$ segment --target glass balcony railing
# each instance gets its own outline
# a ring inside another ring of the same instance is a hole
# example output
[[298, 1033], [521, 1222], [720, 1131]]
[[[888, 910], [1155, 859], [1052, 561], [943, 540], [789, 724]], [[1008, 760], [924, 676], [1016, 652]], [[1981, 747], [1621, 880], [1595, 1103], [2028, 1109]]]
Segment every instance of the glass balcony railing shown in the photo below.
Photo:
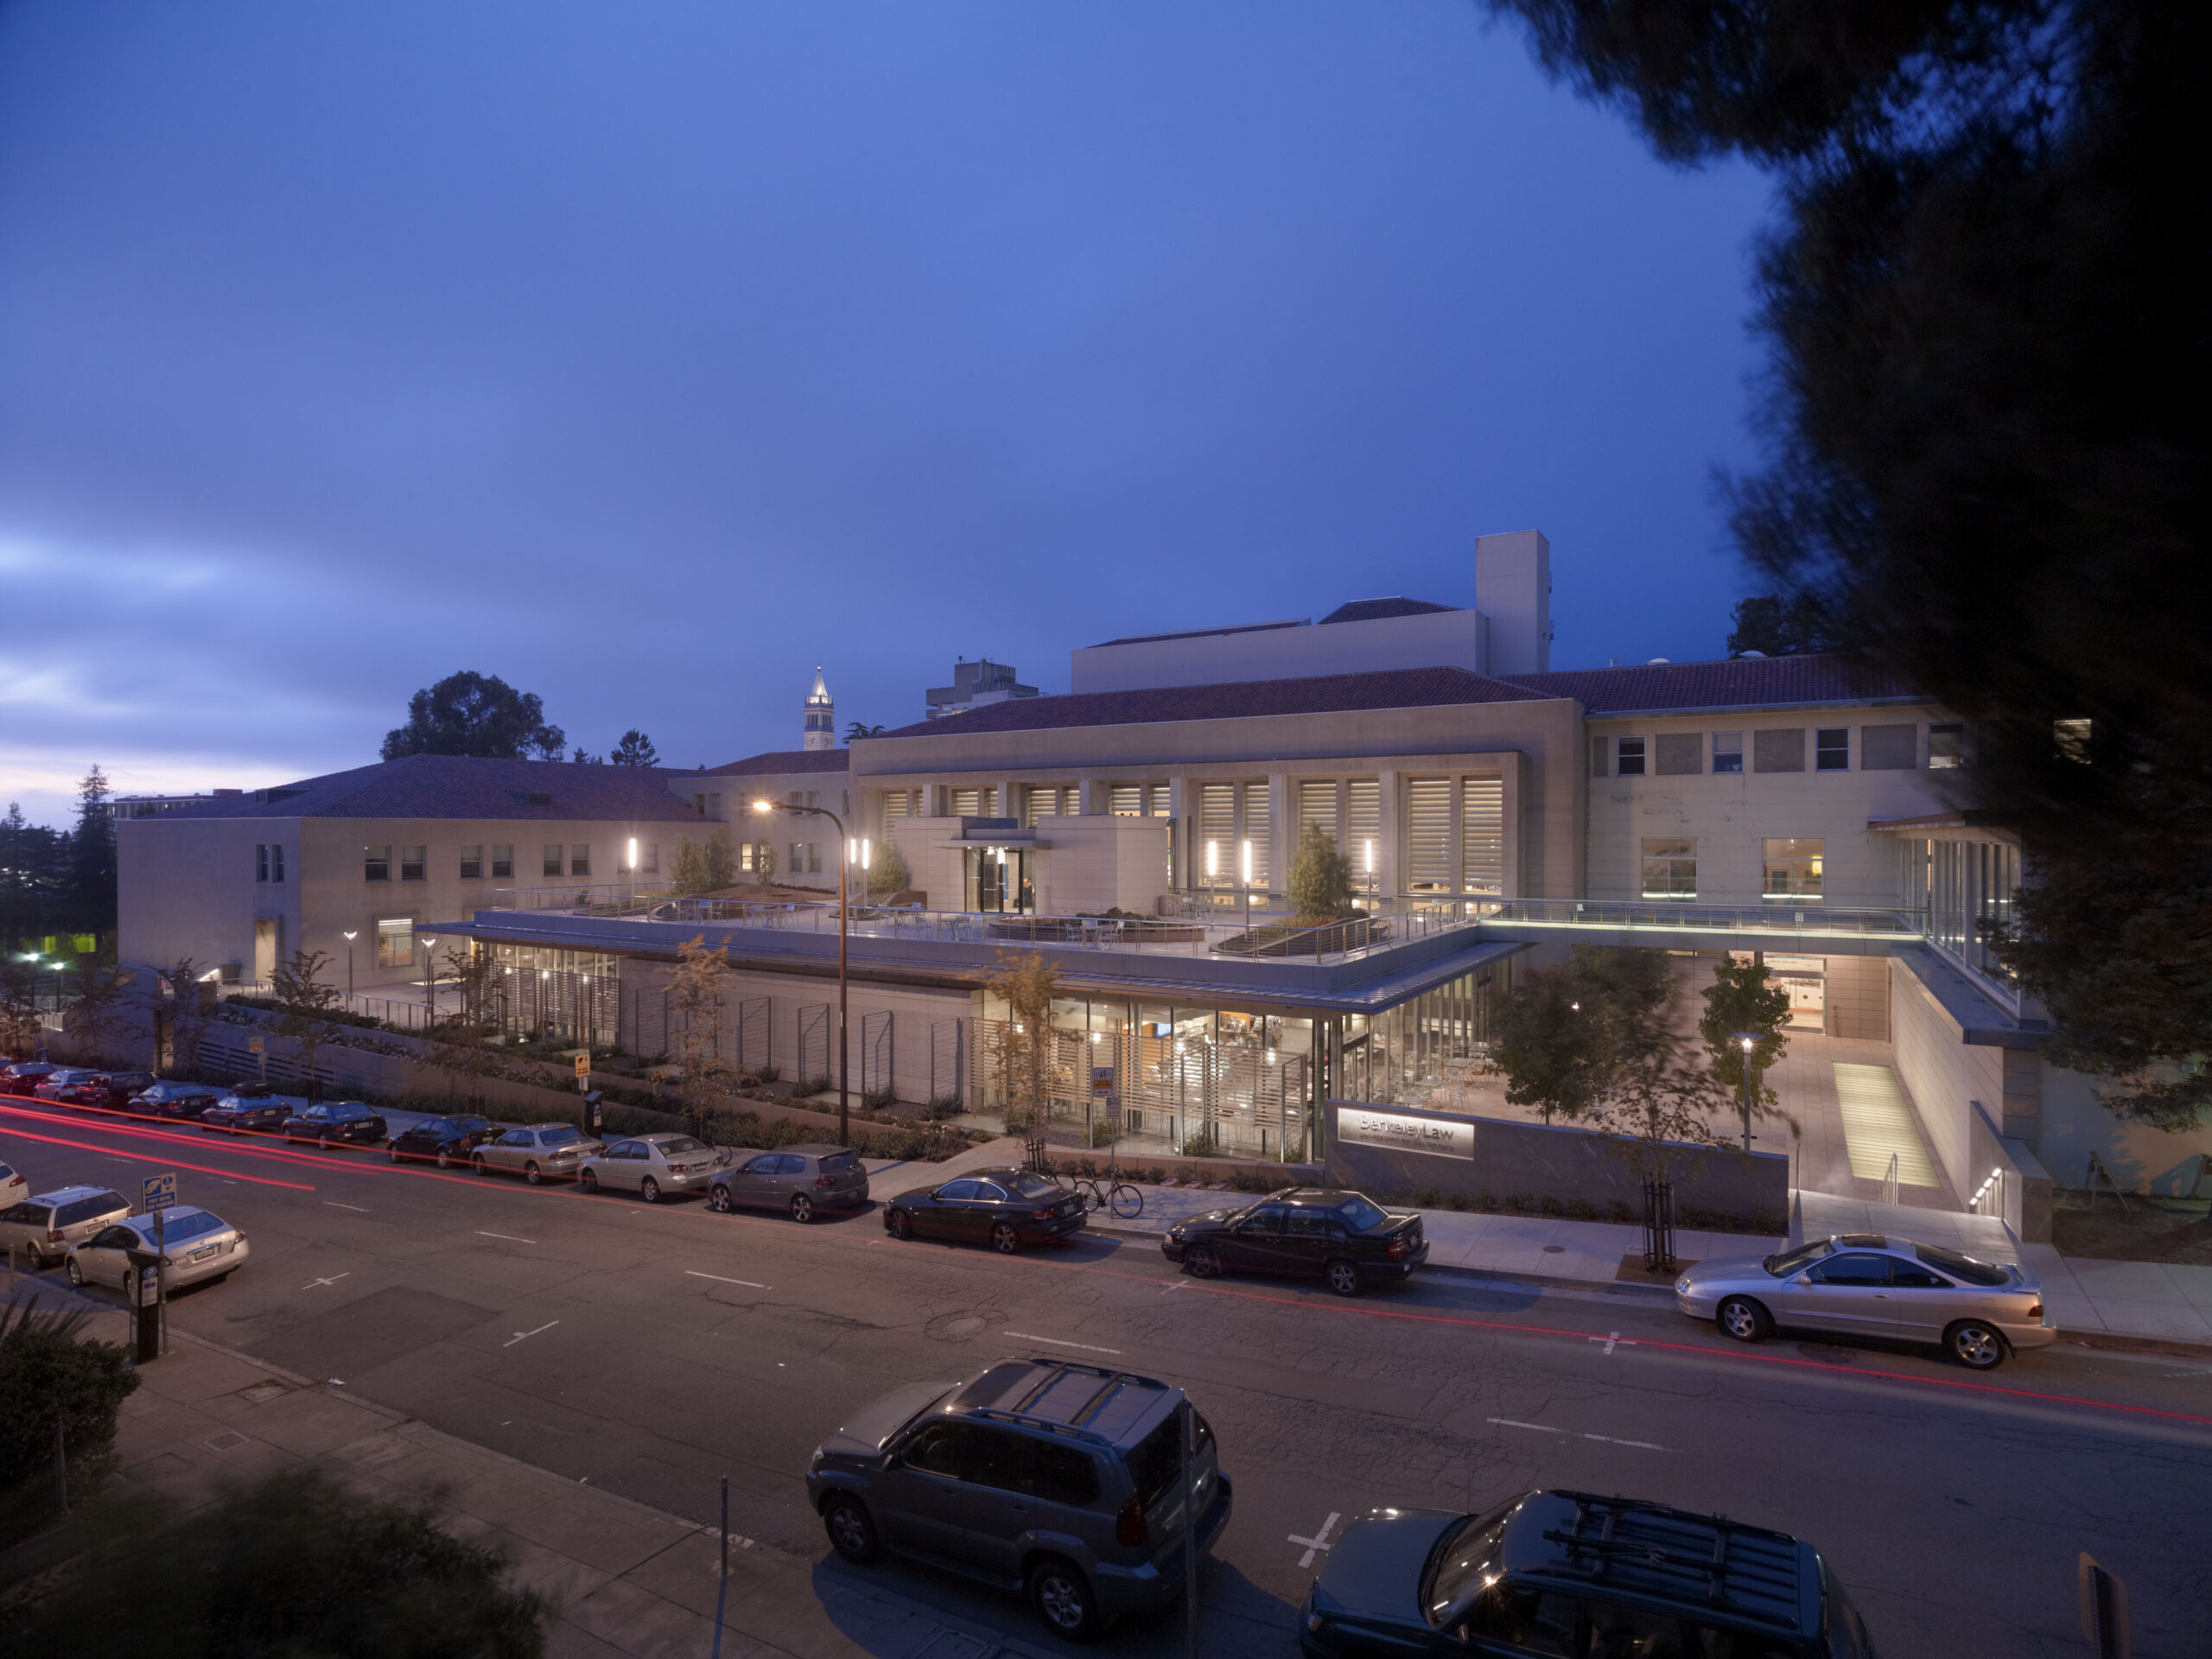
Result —
[[1923, 941], [1927, 934], [1927, 912], [1910, 906], [1840, 907], [1770, 896], [1755, 906], [1714, 906], [1675, 900], [1579, 900], [1513, 899], [1498, 902], [1484, 920], [1516, 927], [1605, 930], [1645, 929], [1674, 932], [1751, 932], [1802, 938], [1863, 938], [1904, 941]]

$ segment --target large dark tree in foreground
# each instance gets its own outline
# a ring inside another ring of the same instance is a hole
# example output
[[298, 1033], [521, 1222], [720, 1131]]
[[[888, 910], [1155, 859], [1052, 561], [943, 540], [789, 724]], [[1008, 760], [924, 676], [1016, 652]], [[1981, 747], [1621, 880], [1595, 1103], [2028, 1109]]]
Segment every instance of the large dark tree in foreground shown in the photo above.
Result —
[[531, 758], [558, 760], [566, 741], [563, 729], [545, 722], [541, 700], [536, 694], [518, 692], [497, 677], [461, 671], [416, 694], [410, 701], [408, 724], [389, 732], [383, 744], [382, 757], [388, 760], [416, 754], [460, 755], [508, 759]]
[[2212, 372], [2212, 6], [2152, 0], [1490, 0], [1529, 24], [1541, 59], [1584, 92], [1631, 115], [1662, 157], [1684, 162], [1736, 152], [1777, 172], [1783, 211], [1760, 252], [1758, 319], [1773, 353], [1762, 415], [1770, 465], [1733, 487], [1737, 537], [1748, 558], [1791, 594], [1814, 595], [1845, 632], [1972, 721], [1971, 798], [2019, 827], [2033, 871], [2012, 960], [2057, 1024], [2051, 1059], [2108, 1077], [2114, 1107], [2165, 1123], [2190, 1122], [2212, 1097], [2212, 1079], [2195, 1066], [2212, 1020], [2212, 672], [2202, 639], [2206, 606], [2208, 384]]

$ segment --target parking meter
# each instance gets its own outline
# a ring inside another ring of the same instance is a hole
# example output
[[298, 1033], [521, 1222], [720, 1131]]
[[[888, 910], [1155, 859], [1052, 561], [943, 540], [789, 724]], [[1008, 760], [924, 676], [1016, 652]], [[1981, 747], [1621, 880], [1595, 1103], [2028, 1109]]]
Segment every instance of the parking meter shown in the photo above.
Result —
[[142, 1365], [160, 1357], [162, 1346], [159, 1266], [162, 1258], [154, 1251], [133, 1248], [125, 1253], [131, 1269], [127, 1288], [135, 1313], [135, 1358]]
[[595, 1141], [603, 1137], [603, 1115], [601, 1107], [602, 1091], [592, 1090], [585, 1095], [585, 1129], [588, 1135]]

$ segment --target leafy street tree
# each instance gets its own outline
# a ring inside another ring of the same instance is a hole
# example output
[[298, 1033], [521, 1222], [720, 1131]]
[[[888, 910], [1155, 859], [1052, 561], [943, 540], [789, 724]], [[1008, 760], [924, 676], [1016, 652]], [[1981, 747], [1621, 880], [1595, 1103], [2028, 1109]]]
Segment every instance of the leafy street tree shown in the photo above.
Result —
[[1777, 1105], [1779, 1096], [1762, 1080], [1772, 1065], [1786, 1054], [1790, 1005], [1788, 990], [1773, 982], [1764, 963], [1740, 963], [1726, 956], [1715, 965], [1713, 983], [1700, 993], [1707, 1007], [1697, 1025], [1716, 1081], [1738, 1097], [1744, 1083], [1745, 1054], [1738, 1039], [1740, 1034], [1755, 1037], [1751, 1056], [1753, 1071], [1760, 1078], [1753, 1099], [1758, 1105]]
[[453, 1537], [431, 1504], [365, 1496], [320, 1466], [295, 1466], [233, 1488], [204, 1509], [164, 1516], [135, 1503], [128, 1513], [99, 1516], [91, 1546], [54, 1577], [25, 1587], [0, 1638], [0, 1659], [67, 1653], [74, 1659], [137, 1659], [155, 1649], [175, 1659], [296, 1656], [300, 1659], [542, 1659], [548, 1607], [537, 1592], [508, 1584], [506, 1558], [495, 1548]]
[[778, 868], [778, 858], [772, 844], [764, 842], [754, 844], [754, 873], [759, 885], [766, 886], [772, 884]]
[[2212, 9], [2159, 0], [1910, 0], [1842, 7], [1789, 0], [1491, 0], [1528, 22], [1538, 57], [1586, 96], [1626, 112], [1662, 157], [1684, 163], [1738, 154], [1778, 175], [1780, 214], [1759, 256], [1758, 324], [1769, 345], [1766, 469], [1733, 486], [1738, 544], [1784, 594], [1812, 594], [1874, 659], [1964, 716], [1973, 733], [1961, 799], [2018, 830], [2030, 871], [2011, 960], [2055, 1021], [2048, 1059], [2105, 1078], [2113, 1109], [2160, 1123], [2192, 1122], [2212, 1100], [2212, 1068], [2198, 1065], [2212, 1013], [2201, 943], [2211, 931], [2212, 689], [2201, 639], [2212, 531], [2212, 435], [2202, 391], [2211, 377], [2212, 102], [2202, 89]]
[[271, 993], [281, 1011], [276, 1033], [298, 1041], [296, 1064], [302, 1079], [312, 1079], [321, 1048], [331, 1033], [331, 1015], [342, 1006], [345, 994], [322, 976], [333, 959], [322, 951], [301, 951], [275, 966], [271, 973]]
[[1316, 925], [1351, 913], [1354, 886], [1351, 861], [1338, 851], [1334, 839], [1319, 826], [1310, 823], [1303, 826], [1288, 874], [1287, 888], [1289, 906], [1296, 924]]
[[1759, 595], [1740, 600], [1733, 609], [1732, 630], [1726, 643], [1731, 658], [1755, 652], [1771, 657], [1828, 652], [1840, 648], [1844, 642], [1821, 601], [1814, 594], [1802, 593], [1789, 596]]
[[16, 950], [27, 942], [54, 932], [87, 931], [92, 918], [79, 913], [72, 879], [70, 835], [27, 821], [18, 803], [11, 802], [0, 819], [0, 949]]
[[671, 869], [671, 890], [683, 896], [719, 892], [735, 885], [739, 873], [736, 850], [726, 828], [715, 830], [703, 842], [683, 838], [677, 842]]
[[452, 1011], [438, 1020], [435, 1033], [442, 1046], [441, 1052], [450, 1087], [464, 1090], [473, 1109], [482, 1109], [486, 1080], [494, 1069], [496, 1058], [489, 1041], [500, 1029], [499, 991], [502, 969], [491, 948], [476, 948], [472, 941], [462, 941], [446, 947], [442, 966], [433, 966], [433, 977], [444, 982], [452, 997]]
[[36, 998], [38, 975], [29, 964], [11, 960], [0, 961], [0, 1052], [16, 1058], [28, 1058], [37, 1046], [41, 1027]]
[[196, 1074], [200, 1044], [212, 1014], [212, 990], [199, 982], [206, 968], [188, 955], [155, 971], [144, 986], [151, 998], [149, 1011], [156, 1026], [155, 1063], [156, 1069], [167, 1069], [187, 1075]]
[[134, 975], [115, 963], [81, 959], [71, 979], [63, 1013], [64, 1027], [94, 1056], [112, 1059], [112, 1049], [124, 1035], [133, 988]]
[[[56, 1516], [60, 1495], [55, 1489], [57, 1440], [62, 1447], [73, 1502], [92, 1492], [114, 1467], [113, 1446], [121, 1405], [140, 1382], [122, 1345], [85, 1338], [86, 1313], [41, 1310], [34, 1298], [0, 1307], [0, 1396], [10, 1403], [0, 1418], [0, 1547], [13, 1543]], [[83, 1651], [73, 1643], [63, 1643], [67, 1651]], [[21, 1622], [12, 1611], [6, 1624]]]
[[626, 731], [607, 759], [613, 765], [648, 767], [658, 766], [660, 763], [657, 751], [649, 736], [636, 728]]
[[1512, 1104], [1537, 1107], [1548, 1124], [1556, 1117], [1579, 1121], [1599, 1098], [1611, 1052], [1611, 1029], [1599, 1009], [1583, 1007], [1582, 982], [1569, 967], [1546, 967], [1529, 969], [1497, 1007], [1490, 1059], [1507, 1078], [1506, 1098]]
[[912, 887], [911, 873], [894, 842], [887, 842], [874, 855], [874, 861], [867, 873], [866, 892], [868, 898], [877, 899], [905, 890]]
[[721, 946], [708, 948], [702, 934], [678, 946], [678, 963], [669, 983], [669, 1007], [678, 1020], [675, 1055], [681, 1075], [679, 1091], [694, 1134], [707, 1140], [713, 1109], [727, 1103], [735, 1074], [733, 1066], [723, 1056], [720, 1041], [724, 1010], [724, 993], [730, 970], [727, 955]]
[[881, 735], [887, 728], [881, 723], [872, 725], [855, 720], [849, 722], [846, 735], [848, 744], [855, 740]]
[[497, 677], [461, 671], [416, 694], [410, 701], [408, 723], [388, 733], [381, 751], [385, 760], [416, 754], [461, 755], [494, 758], [558, 760], [566, 743], [563, 729], [544, 721], [541, 700], [536, 694], [518, 692]]
[[1010, 1134], [1041, 1130], [1046, 1114], [1046, 1080], [1051, 1039], [1050, 1014], [1059, 986], [1059, 969], [1037, 951], [1020, 956], [1003, 950], [998, 953], [998, 971], [985, 981], [986, 991], [1007, 1005], [1007, 1019], [996, 1033], [996, 1067], [1005, 1103], [1006, 1126]]

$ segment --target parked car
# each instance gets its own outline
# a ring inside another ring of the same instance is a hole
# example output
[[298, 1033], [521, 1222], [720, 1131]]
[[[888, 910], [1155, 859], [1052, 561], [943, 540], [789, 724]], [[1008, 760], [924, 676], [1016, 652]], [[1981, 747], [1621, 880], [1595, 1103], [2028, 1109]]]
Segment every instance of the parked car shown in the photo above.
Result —
[[521, 1173], [533, 1185], [552, 1178], [577, 1178], [582, 1160], [602, 1151], [601, 1143], [587, 1138], [575, 1125], [556, 1122], [512, 1128], [476, 1147], [471, 1156], [472, 1166], [479, 1176], [499, 1172]]
[[[162, 1249], [161, 1279], [165, 1292], [171, 1294], [195, 1284], [223, 1279], [246, 1262], [250, 1249], [244, 1231], [203, 1208], [179, 1205], [163, 1212], [158, 1231]], [[128, 1251], [155, 1252], [157, 1232], [154, 1216], [149, 1214], [129, 1217], [98, 1231], [69, 1252], [67, 1272], [73, 1285], [101, 1284], [128, 1291], [132, 1269]]]
[[388, 1140], [387, 1126], [381, 1114], [360, 1102], [340, 1102], [308, 1106], [285, 1120], [281, 1129], [284, 1141], [306, 1141], [327, 1147], [348, 1144], [372, 1145]]
[[156, 1082], [152, 1073], [145, 1071], [110, 1071], [96, 1073], [68, 1090], [62, 1097], [67, 1103], [79, 1107], [112, 1111], [133, 1110], [130, 1103], [137, 1096]]
[[467, 1115], [454, 1115], [422, 1120], [391, 1138], [387, 1151], [391, 1162], [434, 1160], [439, 1169], [449, 1168], [454, 1161], [467, 1163], [474, 1148], [502, 1133], [499, 1126], [483, 1117]]
[[817, 1210], [849, 1210], [866, 1205], [870, 1196], [867, 1169], [850, 1148], [811, 1144], [761, 1153], [713, 1177], [709, 1191], [709, 1207], [725, 1213], [740, 1207], [781, 1210], [800, 1223], [809, 1222]]
[[1083, 1230], [1086, 1213], [1081, 1198], [1035, 1173], [1012, 1167], [979, 1172], [950, 1180], [932, 1188], [914, 1189], [887, 1202], [884, 1211], [885, 1229], [893, 1238], [936, 1237], [964, 1242], [986, 1243], [1002, 1253], [1012, 1253], [1023, 1244], [1046, 1242]]
[[62, 1104], [67, 1096], [81, 1084], [99, 1074], [95, 1069], [78, 1067], [52, 1068], [45, 1076], [37, 1079], [30, 1092], [35, 1098]]
[[1184, 1437], [1195, 1434], [1196, 1544], [1205, 1550], [1230, 1516], [1232, 1483], [1220, 1469], [1212, 1431], [1179, 1389], [1153, 1379], [1054, 1358], [1013, 1359], [997, 1363], [963, 1385], [938, 1382], [900, 1389], [863, 1410], [821, 1444], [808, 1466], [807, 1491], [840, 1555], [863, 1565], [887, 1549], [1026, 1594], [1034, 1611], [1057, 1636], [1084, 1640], [1123, 1613], [1160, 1608], [1179, 1599], [1186, 1563], [1182, 1547], [1185, 1478]]
[[27, 1179], [10, 1166], [0, 1162], [0, 1210], [10, 1206], [29, 1196]]
[[2058, 1337], [2036, 1279], [2019, 1266], [1984, 1262], [1948, 1249], [1871, 1234], [1831, 1236], [1776, 1255], [1710, 1260], [1696, 1263], [1679, 1276], [1675, 1287], [1679, 1310], [1693, 1318], [1714, 1319], [1722, 1332], [1742, 1342], [1759, 1342], [1782, 1326], [1942, 1345], [1948, 1356], [1974, 1370], [1994, 1370], [2013, 1351], [2047, 1346]]
[[1830, 1568], [1812, 1546], [1786, 1534], [1630, 1498], [1554, 1491], [1530, 1492], [1486, 1515], [1414, 1509], [1372, 1510], [1340, 1532], [1305, 1601], [1300, 1647], [1307, 1659], [1364, 1659], [1364, 1656], [1754, 1656], [1758, 1659], [1875, 1659], [1861, 1619]]
[[29, 1061], [15, 1063], [0, 1071], [0, 1093], [22, 1096], [32, 1096], [36, 1084], [58, 1068], [46, 1062]]
[[1419, 1212], [1389, 1211], [1354, 1191], [1293, 1187], [1239, 1209], [1219, 1210], [1174, 1224], [1161, 1241], [1163, 1255], [1197, 1278], [1236, 1271], [1319, 1278], [1339, 1294], [1353, 1295], [1370, 1281], [1406, 1278], [1427, 1259], [1428, 1251]]
[[183, 1121], [199, 1120], [208, 1109], [225, 1097], [222, 1091], [210, 1085], [162, 1080], [144, 1090], [131, 1103], [132, 1109], [163, 1119]]
[[262, 1087], [232, 1092], [201, 1110], [199, 1120], [203, 1130], [268, 1135], [280, 1134], [288, 1122], [308, 1106], [305, 1099], [273, 1095]]
[[603, 1186], [635, 1192], [650, 1204], [665, 1196], [707, 1189], [724, 1164], [724, 1155], [690, 1135], [666, 1133], [620, 1140], [582, 1159], [576, 1173], [579, 1184], [587, 1193]]
[[119, 1194], [109, 1189], [86, 1185], [72, 1185], [18, 1201], [0, 1214], [0, 1248], [24, 1251], [36, 1268], [60, 1260], [69, 1248], [130, 1215], [131, 1205]]

